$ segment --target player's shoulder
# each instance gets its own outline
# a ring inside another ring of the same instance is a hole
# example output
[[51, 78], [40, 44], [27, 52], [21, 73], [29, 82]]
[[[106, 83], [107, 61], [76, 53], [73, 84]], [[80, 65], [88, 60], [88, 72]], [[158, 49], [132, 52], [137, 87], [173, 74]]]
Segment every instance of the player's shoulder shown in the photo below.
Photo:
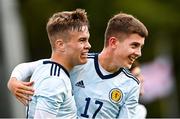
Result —
[[84, 67], [89, 69], [92, 68], [96, 67], [96, 64], [98, 64], [98, 57], [99, 53], [88, 53], [88, 58], [87, 62], [84, 66]]
[[43, 58], [45, 59], [40, 59], [30, 62], [33, 63], [43, 64], [43, 62], [49, 60], [50, 62], [50, 58]]
[[88, 59], [93, 59], [100, 53], [88, 53]]
[[[50, 70], [47, 70], [49, 72], [49, 76], [52, 76], [59, 77], [63, 75], [68, 75], [66, 76], [70, 77], [69, 73], [66, 68], [65, 68], [60, 64], [50, 60], [43, 60], [43, 64], [46, 70], [48, 68]], [[62, 73], [63, 70], [64, 73]]]
[[133, 80], [139, 85], [140, 82], [139, 81], [127, 68], [122, 68], [122, 72], [127, 76], [125, 77], [129, 77], [128, 78]]
[[88, 60], [86, 64], [87, 65], [88, 64], [93, 65], [91, 64], [98, 61], [98, 57], [99, 53], [88, 53], [88, 58], [87, 56]]
[[79, 71], [88, 69], [93, 67], [95, 57], [99, 54], [97, 53], [88, 53], [87, 62], [84, 64], [82, 64], [74, 66], [70, 73], [71, 74], [73, 74], [79, 72]]

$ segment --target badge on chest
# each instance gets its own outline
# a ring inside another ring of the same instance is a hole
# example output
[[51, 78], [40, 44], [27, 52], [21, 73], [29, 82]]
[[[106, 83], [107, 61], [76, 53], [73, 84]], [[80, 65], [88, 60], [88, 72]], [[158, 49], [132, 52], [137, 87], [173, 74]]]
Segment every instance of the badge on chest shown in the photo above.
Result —
[[110, 100], [114, 103], [119, 103], [121, 100], [123, 95], [121, 90], [117, 88], [115, 88], [110, 91], [109, 96]]

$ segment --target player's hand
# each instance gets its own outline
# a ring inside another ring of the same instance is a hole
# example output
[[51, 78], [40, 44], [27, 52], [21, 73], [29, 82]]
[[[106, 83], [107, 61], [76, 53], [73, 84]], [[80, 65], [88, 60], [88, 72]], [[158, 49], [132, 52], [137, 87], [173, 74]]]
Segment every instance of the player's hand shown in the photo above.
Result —
[[143, 96], [144, 94], [144, 77], [141, 75], [143, 74], [139, 75], [138, 79], [140, 82], [140, 95]]
[[11, 92], [19, 101], [25, 105], [26, 105], [29, 103], [27, 102], [31, 100], [30, 96], [31, 97], [34, 93], [34, 91], [32, 87], [33, 83], [34, 82], [26, 82], [20, 81], [13, 77], [13, 78], [10, 79], [8, 83], [8, 88]]

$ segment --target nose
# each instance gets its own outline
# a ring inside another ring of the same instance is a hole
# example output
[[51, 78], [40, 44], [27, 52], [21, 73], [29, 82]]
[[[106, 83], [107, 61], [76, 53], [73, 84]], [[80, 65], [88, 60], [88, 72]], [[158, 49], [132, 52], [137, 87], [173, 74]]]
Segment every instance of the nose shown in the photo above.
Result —
[[89, 49], [91, 48], [91, 46], [89, 42], [86, 43], [86, 48]]
[[135, 53], [137, 56], [137, 57], [141, 57], [142, 53], [141, 55], [141, 48], [140, 48], [138, 49], [137, 49]]

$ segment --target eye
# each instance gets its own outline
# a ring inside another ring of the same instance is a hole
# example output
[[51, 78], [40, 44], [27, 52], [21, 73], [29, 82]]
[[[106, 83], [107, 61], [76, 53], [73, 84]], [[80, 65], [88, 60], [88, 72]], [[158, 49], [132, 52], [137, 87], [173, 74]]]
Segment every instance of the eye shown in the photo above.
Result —
[[80, 38], [79, 41], [82, 42], [87, 42], [88, 40], [88, 38]]
[[140, 46], [140, 44], [138, 43], [132, 43], [131, 46], [132, 48], [136, 48]]
[[85, 40], [85, 38], [80, 38], [79, 40], [80, 42], [84, 42]]

